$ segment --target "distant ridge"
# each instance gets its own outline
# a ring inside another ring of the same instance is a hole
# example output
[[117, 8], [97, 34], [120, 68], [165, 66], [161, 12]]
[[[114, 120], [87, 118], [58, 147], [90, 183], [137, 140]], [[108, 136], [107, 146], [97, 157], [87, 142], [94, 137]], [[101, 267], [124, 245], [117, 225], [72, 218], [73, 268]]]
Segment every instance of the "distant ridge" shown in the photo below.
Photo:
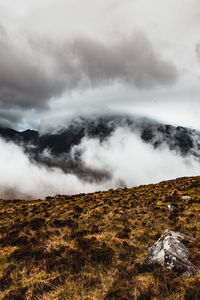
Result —
[[[135, 134], [139, 136], [143, 142], [150, 144], [154, 149], [165, 148], [175, 152], [181, 156], [192, 156], [199, 160], [200, 156], [200, 132], [196, 130], [179, 126], [178, 127], [162, 124], [150, 119], [144, 118], [135, 118], [128, 116], [113, 115], [105, 117], [100, 116], [95, 118], [78, 118], [72, 121], [62, 129], [53, 133], [47, 133], [42, 135], [38, 132], [30, 129], [22, 132], [7, 128], [0, 128], [0, 136], [7, 141], [11, 141], [22, 146], [33, 161], [38, 162], [51, 167], [58, 167], [67, 173], [74, 173], [85, 180], [101, 181], [109, 177], [109, 172], [97, 172], [87, 169], [82, 165], [80, 157], [81, 153], [77, 152], [72, 160], [70, 153], [72, 146], [79, 145], [84, 137], [89, 138], [97, 138], [101, 143], [106, 141], [113, 133], [118, 128], [127, 128], [131, 134]], [[47, 151], [48, 155], [43, 154]]]

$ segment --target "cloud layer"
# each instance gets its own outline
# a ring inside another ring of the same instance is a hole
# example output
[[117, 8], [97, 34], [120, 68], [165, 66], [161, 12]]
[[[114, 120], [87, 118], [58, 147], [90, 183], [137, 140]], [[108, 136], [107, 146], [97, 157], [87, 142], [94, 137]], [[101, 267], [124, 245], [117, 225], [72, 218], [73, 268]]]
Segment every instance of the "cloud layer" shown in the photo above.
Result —
[[84, 192], [91, 192], [104, 187], [82, 182], [74, 175], [70, 174], [66, 175], [59, 168], [49, 168], [34, 164], [30, 161], [28, 157], [20, 147], [15, 144], [6, 142], [0, 138], [0, 145], [1, 153], [0, 157], [1, 173], [5, 175], [0, 177], [0, 198], [13, 199], [21, 198], [24, 199], [35, 199], [39, 197], [44, 197], [48, 195], [54, 195], [58, 193], [64, 194], [62, 193], [70, 194]]
[[71, 42], [67, 41], [57, 44], [49, 38], [43, 40], [38, 38], [30, 39], [29, 48], [22, 49], [16, 46], [9, 38], [6, 33], [1, 35], [0, 44], [0, 104], [4, 109], [20, 107], [22, 109], [44, 109], [50, 100], [59, 96], [65, 91], [69, 92], [75, 89], [85, 90], [89, 88], [111, 85], [116, 82], [134, 87], [143, 88], [148, 88], [158, 85], [165, 85], [174, 83], [177, 77], [177, 71], [175, 67], [172, 63], [161, 58], [159, 54], [153, 49], [151, 43], [143, 33], [138, 32], [129, 39], [121, 39], [115, 42], [109, 42], [107, 43], [85, 37], [77, 37]]
[[155, 183], [159, 181], [182, 176], [186, 176], [199, 175], [200, 164], [198, 160], [191, 156], [183, 157], [173, 151], [168, 150], [165, 146], [161, 148], [156, 149], [151, 145], [143, 142], [137, 133], [133, 133], [129, 128], [117, 128], [115, 132], [107, 139], [102, 143], [98, 139], [85, 137], [79, 145], [73, 147], [72, 151], [72, 155], [78, 152], [81, 153], [81, 161], [85, 169], [99, 173], [108, 172], [110, 175], [106, 180], [94, 182], [87, 182], [73, 174], [66, 174], [57, 168], [48, 168], [38, 164], [33, 163], [19, 146], [0, 139], [0, 145], [1, 153], [0, 158], [1, 172], [4, 176], [0, 176], [0, 197], [9, 199], [16, 198], [30, 199], [31, 198], [42, 198], [48, 195], [63, 194], [73, 194], [85, 192], [92, 192], [100, 190], [106, 190], [110, 188], [125, 187], [130, 187], [141, 184]]
[[[76, 116], [82, 107], [86, 110], [96, 105], [97, 111], [102, 102], [104, 107], [113, 109], [120, 98], [121, 104], [129, 96], [128, 110], [133, 109], [138, 102], [146, 104], [150, 98], [159, 96], [158, 102], [165, 102], [173, 99], [174, 102], [182, 96], [182, 104], [189, 101], [189, 90], [194, 87], [198, 90], [198, 76], [197, 59], [199, 55], [199, 20], [197, 12], [198, 0], [192, 0], [190, 5], [186, 0], [182, 2], [178, 0], [166, 2], [153, 0], [146, 2], [142, 0], [131, 1], [101, 0], [87, 0], [82, 3], [76, 0], [52, 0], [32, 1], [19, 0], [17, 7], [10, 1], [0, 0], [0, 15], [1, 19], [0, 32], [0, 124], [17, 128], [34, 127], [48, 119], [48, 114], [52, 115], [56, 107], [58, 123], [60, 115], [70, 110]], [[181, 94], [183, 89], [188, 93]], [[90, 94], [88, 101], [88, 90]]]

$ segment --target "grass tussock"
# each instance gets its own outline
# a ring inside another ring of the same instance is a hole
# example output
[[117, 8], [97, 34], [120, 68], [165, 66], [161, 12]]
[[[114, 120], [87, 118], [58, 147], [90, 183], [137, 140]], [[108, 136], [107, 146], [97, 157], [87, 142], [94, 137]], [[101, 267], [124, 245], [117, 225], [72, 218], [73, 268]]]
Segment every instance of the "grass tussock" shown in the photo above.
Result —
[[[178, 299], [200, 299], [200, 276], [199, 271], [193, 278], [187, 278], [167, 269], [158, 267], [144, 266], [143, 261], [147, 254], [149, 248], [159, 237], [165, 229], [179, 231], [195, 238], [195, 242], [191, 242], [187, 246], [190, 251], [190, 261], [199, 267], [200, 259], [200, 176], [190, 178], [182, 178], [153, 185], [140, 186], [135, 188], [112, 190], [90, 194], [82, 194], [74, 196], [59, 195], [42, 200], [28, 201], [15, 200], [11, 201], [0, 200], [0, 299], [4, 300], [39, 299], [65, 299], [90, 300], [133, 299], [137, 300]], [[176, 204], [176, 210], [172, 211], [165, 209], [168, 204]]]

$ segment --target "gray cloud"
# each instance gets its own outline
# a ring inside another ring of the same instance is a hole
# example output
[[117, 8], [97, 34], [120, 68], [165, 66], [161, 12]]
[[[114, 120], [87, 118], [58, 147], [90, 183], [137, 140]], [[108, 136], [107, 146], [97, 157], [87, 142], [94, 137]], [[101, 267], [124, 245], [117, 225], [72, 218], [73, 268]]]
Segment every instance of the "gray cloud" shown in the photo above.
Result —
[[8, 109], [0, 109], [0, 127], [3, 127], [16, 128], [16, 124], [20, 123], [20, 122], [23, 118], [23, 116], [24, 112], [19, 109], [14, 108], [10, 108]]
[[116, 42], [111, 42], [107, 43], [86, 37], [80, 37], [76, 38], [71, 42], [65, 42], [59, 45], [54, 43], [47, 38], [44, 45], [41, 40], [35, 39], [31, 39], [31, 45], [38, 51], [43, 51], [43, 54], [50, 56], [57, 71], [63, 79], [66, 88], [71, 90], [78, 88], [93, 88], [111, 84], [117, 82], [139, 88], [150, 88], [155, 86], [172, 84], [176, 81], [178, 74], [176, 68], [172, 62], [162, 59], [157, 52], [153, 48], [150, 42], [144, 34], [140, 32], [128, 39], [122, 38]]
[[0, 36], [0, 103], [1, 107], [8, 108], [18, 107], [26, 109], [35, 108], [41, 108], [45, 106], [50, 97], [55, 96], [59, 91], [60, 86], [56, 83], [54, 83], [54, 78], [49, 77], [47, 70], [44, 69], [37, 60], [37, 58], [26, 52], [21, 50], [11, 42], [9, 38], [4, 34]]
[[177, 71], [174, 65], [168, 61], [162, 60], [159, 55], [154, 51], [150, 42], [143, 34], [138, 34], [130, 39], [125, 39], [121, 40], [116, 43], [112, 43], [108, 45], [94, 40], [81, 38], [74, 41], [72, 45], [72, 50], [76, 59], [77, 59], [83, 74], [86, 76], [92, 86], [106, 85], [116, 81], [135, 86], [139, 88], [148, 88], [157, 85], [173, 84], [177, 77]]
[[144, 89], [159, 85], [171, 84], [177, 79], [177, 72], [175, 66], [170, 62], [163, 60], [153, 49], [147, 38], [142, 34], [138, 34], [130, 39], [122, 39], [117, 42], [105, 43], [84, 37], [77, 38], [70, 42], [58, 43], [48, 38], [44, 39], [34, 38], [29, 37], [29, 43], [30, 49], [26, 46], [20, 48], [14, 45], [6, 34], [5, 30], [1, 26], [0, 43], [0, 105], [6, 109], [17, 107], [23, 109], [42, 109], [46, 107], [51, 98], [59, 97], [63, 92], [79, 89], [84, 90], [101, 86], [106, 86], [117, 82]]

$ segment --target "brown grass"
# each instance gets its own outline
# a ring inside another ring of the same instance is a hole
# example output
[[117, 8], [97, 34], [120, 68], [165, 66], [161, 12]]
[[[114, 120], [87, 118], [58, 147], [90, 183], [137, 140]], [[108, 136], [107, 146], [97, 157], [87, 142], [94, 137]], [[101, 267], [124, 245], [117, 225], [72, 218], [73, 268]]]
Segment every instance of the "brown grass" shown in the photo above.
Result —
[[[182, 232], [195, 238], [195, 242], [188, 245], [191, 253], [190, 260], [199, 268], [200, 260], [200, 177], [193, 177], [173, 180], [154, 185], [139, 186], [131, 189], [120, 189], [90, 194], [82, 194], [74, 196], [57, 195], [50, 200], [23, 201], [19, 200], [11, 201], [0, 200], [0, 299], [18, 300], [23, 299], [82, 299], [106, 300], [111, 299], [153, 299], [200, 299], [200, 276], [199, 272], [192, 278], [186, 278], [166, 269], [158, 267], [148, 267], [142, 264], [149, 247], [156, 241], [165, 229], [169, 229]], [[166, 205], [172, 203], [179, 205], [177, 211], [171, 212], [166, 210]], [[189, 199], [182, 199], [182, 195], [189, 195]]]

